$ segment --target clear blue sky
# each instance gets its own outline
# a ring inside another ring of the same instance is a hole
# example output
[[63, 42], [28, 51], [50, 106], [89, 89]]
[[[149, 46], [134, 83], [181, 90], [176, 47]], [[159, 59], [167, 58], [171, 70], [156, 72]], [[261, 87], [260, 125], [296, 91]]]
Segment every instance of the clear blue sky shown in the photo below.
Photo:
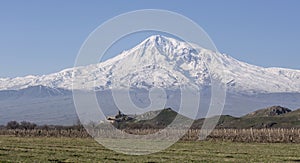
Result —
[[[81, 45], [89, 34], [98, 26], [107, 20], [122, 13], [139, 9], [164, 9], [180, 13], [195, 21], [207, 32], [215, 43], [219, 51], [230, 55], [233, 57], [246, 62], [266, 67], [285, 67], [289, 68], [300, 69], [300, 55], [299, 51], [300, 43], [300, 1], [296, 0], [230, 0], [186, 1], [160, 0], [142, 1], [138, 0], [124, 1], [81, 1], [61, 0], [35, 1], [31, 0], [25, 1], [8, 0], [0, 2], [0, 57], [0, 77], [11, 77], [22, 76], [31, 74], [36, 75], [46, 74], [58, 71], [73, 66], [76, 56]], [[116, 48], [110, 51], [113, 55], [122, 49], [130, 47], [141, 41], [140, 37], [135, 40]]]

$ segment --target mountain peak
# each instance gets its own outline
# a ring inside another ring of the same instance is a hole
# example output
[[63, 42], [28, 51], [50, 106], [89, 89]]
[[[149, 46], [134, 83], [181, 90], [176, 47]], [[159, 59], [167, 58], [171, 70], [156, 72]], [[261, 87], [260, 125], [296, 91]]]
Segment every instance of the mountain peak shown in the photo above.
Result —
[[153, 35], [147, 38], [138, 45], [138, 47], [142, 46], [147, 47], [156, 47], [161, 48], [165, 47], [172, 48], [179, 48], [184, 46], [186, 47], [190, 46], [188, 44], [182, 41], [177, 40], [173, 38], [164, 36], [162, 35]]
[[172, 38], [161, 35], [153, 35], [149, 37], [144, 40], [144, 41], [157, 42], [158, 43], [162, 41], [171, 40], [175, 40], [173, 39]]
[[153, 35], [149, 37], [145, 40], [147, 40], [156, 41], [161, 39], [165, 39], [167, 37], [160, 35]]

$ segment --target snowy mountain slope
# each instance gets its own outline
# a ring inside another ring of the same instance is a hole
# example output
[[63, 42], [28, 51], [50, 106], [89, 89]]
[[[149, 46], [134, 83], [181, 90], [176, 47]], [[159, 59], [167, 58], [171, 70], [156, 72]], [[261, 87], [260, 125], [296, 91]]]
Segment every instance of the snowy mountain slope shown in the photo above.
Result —
[[60, 96], [72, 95], [72, 93], [70, 90], [66, 90], [59, 88], [52, 88], [39, 85], [37, 86], [31, 86], [23, 89], [15, 90], [4, 90], [0, 91], [0, 101], [9, 100], [29, 99], [36, 98], [44, 98]]
[[[205, 87], [210, 85], [210, 77], [216, 77], [223, 80], [221, 81], [228, 86], [228, 90], [233, 92], [252, 93], [265, 93], [288, 92], [300, 92], [300, 70], [295, 70], [279, 68], [265, 68], [252, 65], [239, 61], [225, 54], [217, 53], [213, 51], [193, 46], [175, 39], [162, 36], [151, 36], [132, 49], [123, 52], [117, 56], [104, 62], [97, 64], [67, 69], [54, 74], [39, 76], [31, 76], [12, 78], [4, 78], [0, 79], [0, 90], [16, 90], [33, 86], [41, 85], [54, 88], [72, 89], [72, 80], [75, 79], [74, 84], [74, 89], [88, 90], [97, 89], [106, 89], [127, 87], [146, 88], [154, 87], [173, 88], [178, 88], [179, 85], [188, 85], [192, 83]], [[209, 71], [209, 66], [216, 67], [223, 67], [223, 70], [217, 70]]]

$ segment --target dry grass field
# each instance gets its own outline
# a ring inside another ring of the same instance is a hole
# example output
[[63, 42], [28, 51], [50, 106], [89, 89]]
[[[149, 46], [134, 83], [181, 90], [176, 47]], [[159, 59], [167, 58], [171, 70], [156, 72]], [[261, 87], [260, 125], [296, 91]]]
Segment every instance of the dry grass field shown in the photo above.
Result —
[[[300, 129], [280, 129], [273, 128], [269, 129], [214, 129], [207, 138], [208, 140], [223, 141], [239, 142], [248, 143], [252, 142], [255, 143], [300, 143]], [[4, 129], [0, 131], [0, 135], [12, 135], [18, 137], [58, 137], [81, 138], [90, 138], [90, 135], [83, 129], [64, 129], [60, 130], [56, 129], [46, 130], [40, 129], [24, 130], [20, 129], [10, 130]], [[190, 129], [182, 138], [181, 140], [186, 141], [197, 141], [199, 137], [200, 129]], [[140, 135], [145, 135], [159, 131], [159, 129], [133, 129], [129, 130], [123, 130], [127, 133], [135, 134]], [[100, 134], [105, 132], [109, 133], [109, 131], [101, 130], [96, 130], [94, 135]], [[180, 132], [175, 130], [172, 132]], [[160, 136], [165, 136], [164, 134]], [[107, 134], [110, 135], [114, 134]]]
[[169, 148], [158, 153], [148, 155], [140, 156], [124, 155], [107, 149], [100, 145], [94, 140], [90, 138], [51, 137], [19, 137], [6, 135], [2, 135], [0, 138], [0, 162], [227, 162], [294, 162], [300, 162], [300, 144], [296, 143], [245, 143], [215, 140], [199, 141], [180, 141]]

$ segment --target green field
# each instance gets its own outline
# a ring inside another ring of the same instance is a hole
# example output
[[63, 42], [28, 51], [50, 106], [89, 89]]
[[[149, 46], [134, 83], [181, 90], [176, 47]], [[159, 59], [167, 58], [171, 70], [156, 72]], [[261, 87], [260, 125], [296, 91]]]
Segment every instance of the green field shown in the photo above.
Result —
[[124, 155], [104, 148], [92, 139], [84, 138], [33, 138], [31, 137], [25, 138], [10, 136], [0, 136], [0, 161], [3, 162], [166, 162], [201, 162], [223, 162], [227, 161], [232, 162], [279, 162], [288, 161], [286, 162], [300, 161], [300, 144], [283, 144], [243, 143], [239, 143], [215, 141], [200, 141], [194, 142], [190, 141], [186, 142], [179, 142], [167, 149], [161, 152], [149, 155], [139, 156]]

